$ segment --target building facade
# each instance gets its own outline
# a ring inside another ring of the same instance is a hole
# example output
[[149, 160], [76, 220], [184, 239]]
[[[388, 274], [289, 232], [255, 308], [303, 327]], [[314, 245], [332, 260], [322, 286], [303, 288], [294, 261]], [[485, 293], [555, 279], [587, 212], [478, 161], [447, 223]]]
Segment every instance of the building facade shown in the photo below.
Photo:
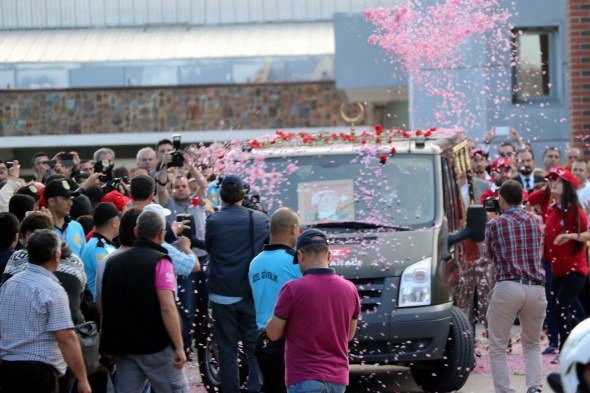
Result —
[[[243, 139], [280, 130], [346, 130], [339, 113], [342, 103], [364, 103], [365, 107], [364, 125], [379, 123], [392, 128], [420, 128], [435, 125], [440, 98], [429, 95], [411, 78], [399, 71], [397, 61], [366, 41], [375, 29], [363, 17], [365, 8], [388, 7], [404, 2], [400, 0], [209, 0], [198, 2], [187, 0], [6, 0], [0, 3], [0, 135], [4, 136], [0, 155], [27, 156], [40, 146], [51, 151], [67, 146], [89, 151], [101, 145], [134, 147], [149, 144], [178, 131], [183, 133], [183, 143], [208, 142], [228, 138]], [[456, 89], [467, 97], [464, 104], [473, 121], [464, 126], [471, 138], [480, 138], [493, 126], [511, 126], [519, 130], [538, 153], [549, 145], [583, 144], [582, 138], [590, 133], [589, 60], [588, 4], [581, 0], [558, 2], [551, 0], [500, 1], [510, 12], [519, 47], [531, 57], [527, 68], [512, 67], [510, 52], [503, 59], [491, 58], [485, 47], [469, 43], [473, 56], [455, 71]]]

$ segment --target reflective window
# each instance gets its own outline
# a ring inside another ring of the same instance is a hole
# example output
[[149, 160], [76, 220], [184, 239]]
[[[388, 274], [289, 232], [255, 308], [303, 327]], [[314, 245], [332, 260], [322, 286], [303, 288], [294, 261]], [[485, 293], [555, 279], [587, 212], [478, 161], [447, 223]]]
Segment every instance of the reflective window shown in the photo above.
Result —
[[[432, 226], [435, 218], [435, 189], [433, 161], [431, 156], [405, 156], [398, 153], [383, 165], [379, 163], [379, 158], [365, 159], [361, 155], [343, 154], [335, 155], [266, 159], [266, 171], [283, 173], [278, 198], [267, 195], [261, 195], [262, 203], [272, 212], [282, 205], [290, 207], [298, 211], [303, 226], [316, 223], [331, 223], [355, 221], [386, 226], [400, 226], [418, 228]], [[292, 173], [288, 174], [287, 166], [297, 167]]]
[[537, 98], [545, 98], [553, 96], [554, 87], [552, 82], [555, 78], [554, 62], [551, 56], [555, 56], [553, 42], [556, 31], [548, 29], [540, 29], [536, 30], [528, 29], [518, 29], [514, 30], [512, 67], [513, 65], [513, 101], [518, 102]]

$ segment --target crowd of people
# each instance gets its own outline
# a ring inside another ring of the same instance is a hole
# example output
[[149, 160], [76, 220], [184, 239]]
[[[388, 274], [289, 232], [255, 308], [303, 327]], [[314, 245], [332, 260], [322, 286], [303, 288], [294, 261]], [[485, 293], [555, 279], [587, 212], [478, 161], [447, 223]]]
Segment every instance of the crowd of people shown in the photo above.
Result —
[[[99, 148], [90, 160], [81, 160], [76, 152], [60, 152], [52, 158], [40, 151], [30, 160], [35, 177], [28, 182], [20, 178], [21, 163], [0, 161], [0, 383], [3, 391], [28, 391], [101, 392], [116, 386], [118, 392], [137, 392], [150, 387], [157, 392], [188, 392], [188, 383], [183, 371], [184, 362], [193, 360], [194, 338], [210, 309], [223, 392], [240, 392], [238, 354], [240, 341], [249, 363], [248, 392], [343, 392], [348, 382], [348, 343], [354, 335], [361, 306], [356, 288], [329, 268], [330, 253], [326, 234], [313, 228], [300, 234], [300, 218], [294, 210], [284, 207], [269, 215], [242, 206], [247, 188], [240, 176], [227, 174], [222, 178], [191, 162], [189, 154], [180, 155], [168, 139], [138, 151], [134, 168], [117, 167], [114, 150]], [[489, 212], [484, 251], [495, 267], [495, 282], [487, 314], [491, 365], [496, 392], [511, 392], [506, 357], [511, 341], [510, 330], [515, 320], [520, 324], [529, 393], [541, 391], [541, 357], [551, 355], [555, 364], [572, 329], [590, 313], [587, 248], [590, 207], [589, 169], [578, 148], [568, 148], [563, 168], [560, 149], [547, 147], [542, 156], [543, 168], [537, 168], [533, 152], [514, 129], [509, 130], [514, 143], [501, 142], [496, 159], [490, 161], [490, 145], [495, 136], [492, 129], [481, 145], [470, 141], [472, 190], [464, 176], [461, 190], [466, 204], [497, 199], [497, 211]], [[102, 370], [88, 376], [74, 327], [93, 320], [101, 328], [100, 347]], [[540, 338], [546, 328], [550, 345], [541, 349]]]
[[[281, 207], [271, 216], [242, 206], [246, 186], [240, 177], [230, 174], [220, 178], [191, 162], [189, 154], [178, 154], [169, 139], [138, 150], [134, 168], [117, 167], [115, 152], [107, 147], [96, 150], [91, 160], [82, 160], [76, 152], [61, 152], [53, 157], [39, 151], [30, 160], [35, 177], [28, 182], [20, 178], [21, 163], [0, 161], [0, 359], [0, 384], [2, 391], [77, 392], [140, 392], [150, 388], [157, 392], [188, 392], [188, 383], [182, 366], [193, 358], [195, 336], [211, 309], [211, 322], [217, 345], [222, 391], [239, 393], [238, 345], [240, 341], [249, 359], [248, 391], [287, 391], [286, 383], [299, 391], [310, 391], [309, 381], [315, 380], [326, 386], [326, 391], [343, 392], [348, 382], [347, 344], [354, 334], [361, 304], [355, 287], [327, 267], [330, 256], [327, 235], [314, 229], [301, 234], [297, 212]], [[91, 320], [100, 327], [101, 370], [88, 376], [74, 327]], [[334, 287], [330, 298], [313, 323], [306, 316], [317, 292], [328, 286]], [[299, 350], [286, 365], [282, 360], [289, 341]], [[281, 290], [286, 281], [304, 277], [300, 285]], [[308, 367], [312, 358], [324, 367]], [[332, 329], [328, 341], [325, 328], [330, 321]], [[308, 335], [312, 327], [318, 336]]]
[[[510, 330], [516, 319], [521, 326], [521, 339], [525, 361], [528, 393], [540, 392], [542, 387], [542, 356], [553, 356], [551, 363], [559, 364], [560, 352], [573, 328], [588, 316], [590, 311], [590, 291], [588, 279], [588, 251], [585, 243], [590, 239], [588, 232], [590, 187], [588, 165], [582, 158], [580, 149], [573, 147], [566, 151], [566, 164], [561, 167], [561, 151], [554, 147], [547, 147], [542, 155], [543, 168], [536, 168], [533, 151], [522, 140], [516, 130], [511, 129], [510, 135], [517, 146], [509, 142], [501, 142], [498, 158], [489, 163], [489, 144], [495, 136], [492, 131], [487, 135], [483, 145], [479, 146], [472, 142], [470, 146], [474, 195], [469, 195], [467, 184], [462, 188], [466, 202], [473, 197], [481, 203], [497, 199], [497, 211], [488, 210], [485, 246], [486, 255], [494, 264], [496, 281], [490, 297], [487, 315], [490, 350], [490, 362], [496, 392], [511, 392], [506, 356], [511, 346]], [[541, 349], [540, 339], [547, 330], [548, 346]]]

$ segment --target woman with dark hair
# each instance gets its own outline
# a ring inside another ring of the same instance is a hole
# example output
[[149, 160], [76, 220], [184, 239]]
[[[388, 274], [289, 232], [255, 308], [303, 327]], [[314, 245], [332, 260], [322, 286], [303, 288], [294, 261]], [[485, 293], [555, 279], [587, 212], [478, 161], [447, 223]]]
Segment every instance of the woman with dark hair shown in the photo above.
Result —
[[[544, 256], [542, 262], [546, 275], [545, 291], [547, 302], [546, 316], [544, 324], [546, 327], [548, 335], [548, 345], [541, 354], [546, 355], [557, 354], [559, 346], [559, 332], [557, 320], [554, 314], [551, 302], [551, 286], [552, 282], [551, 263], [548, 258]], [[546, 221], [548, 210], [553, 200], [551, 193], [551, 188], [548, 184], [530, 193], [528, 201], [528, 206], [532, 206], [537, 213], [541, 215], [544, 225]], [[547, 243], [545, 243], [545, 248], [547, 247]]]
[[[588, 227], [588, 218], [579, 203], [577, 194], [578, 180], [576, 176], [561, 167], [556, 166], [551, 168], [546, 176], [554, 203], [549, 206], [546, 212], [545, 223], [545, 242], [544, 259], [550, 261], [553, 277], [551, 285], [551, 304], [554, 315], [558, 321], [560, 340], [560, 350], [574, 326], [577, 318], [572, 313], [571, 306], [577, 298], [579, 292], [583, 286], [588, 273], [588, 265], [585, 254], [586, 246], [579, 234], [586, 232]], [[554, 242], [559, 235], [565, 233], [569, 234], [575, 238], [565, 242]], [[553, 362], [557, 363], [559, 358], [557, 357]]]

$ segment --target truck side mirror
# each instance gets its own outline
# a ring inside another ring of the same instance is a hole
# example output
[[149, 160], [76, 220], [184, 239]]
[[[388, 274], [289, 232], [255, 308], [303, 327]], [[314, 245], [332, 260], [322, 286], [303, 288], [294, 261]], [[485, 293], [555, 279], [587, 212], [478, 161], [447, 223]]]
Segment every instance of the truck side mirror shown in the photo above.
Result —
[[485, 209], [482, 205], [473, 205], [468, 207], [467, 212], [467, 223], [465, 228], [448, 236], [448, 246], [450, 247], [455, 244], [459, 243], [469, 238], [475, 242], [482, 242], [485, 238], [485, 229], [487, 217]]

